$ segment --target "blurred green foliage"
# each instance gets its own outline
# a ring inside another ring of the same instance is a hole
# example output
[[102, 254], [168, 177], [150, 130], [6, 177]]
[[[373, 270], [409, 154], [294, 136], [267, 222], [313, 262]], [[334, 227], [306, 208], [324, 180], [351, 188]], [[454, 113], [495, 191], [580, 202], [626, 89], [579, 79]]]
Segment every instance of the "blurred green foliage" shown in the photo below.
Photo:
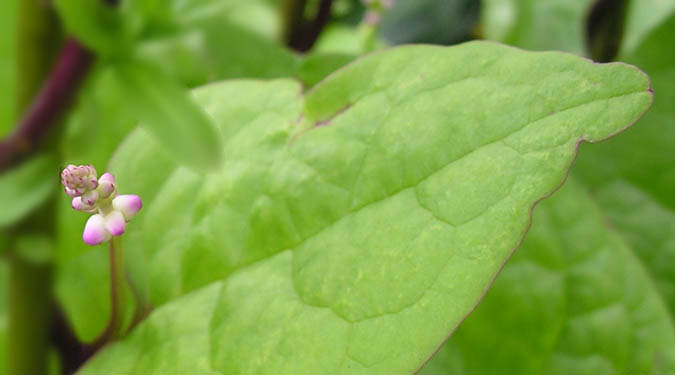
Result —
[[[93, 163], [100, 172], [113, 167], [124, 193], [139, 193], [148, 205], [125, 236], [128, 270], [141, 298], [158, 308], [128, 339], [107, 349], [87, 371], [97, 375], [109, 369], [172, 374], [240, 368], [255, 367], [256, 356], [273, 354], [277, 344], [262, 337], [303, 328], [288, 317], [303, 313], [289, 308], [288, 316], [266, 319], [267, 331], [238, 331], [225, 316], [237, 309], [219, 280], [247, 263], [267, 257], [255, 252], [292, 229], [271, 225], [298, 213], [269, 198], [282, 190], [299, 195], [307, 186], [288, 182], [319, 170], [330, 176], [345, 172], [361, 146], [353, 144], [318, 164], [318, 152], [342, 148], [340, 136], [325, 144], [311, 143], [297, 161], [282, 166], [273, 150], [293, 131], [272, 132], [286, 113], [285, 126], [306, 127], [313, 121], [334, 121], [324, 116], [360, 102], [358, 86], [380, 80], [368, 68], [329, 90], [311, 88], [336, 71], [333, 81], [346, 74], [339, 69], [370, 49], [360, 26], [365, 10], [358, 0], [337, 0], [333, 5], [334, 18], [311, 51], [302, 55], [282, 45], [278, 0], [149, 0], [123, 1], [116, 9], [91, 0], [54, 1], [66, 29], [98, 54], [98, 61], [65, 121], [60, 147], [62, 163]], [[567, 51], [580, 56], [599, 56], [596, 51], [619, 51], [617, 60], [633, 63], [649, 74], [656, 97], [652, 109], [636, 126], [600, 145], [582, 145], [569, 185], [535, 209], [533, 229], [485, 299], [421, 373], [426, 374], [662, 374], [673, 368], [675, 341], [675, 194], [675, 163], [671, 149], [675, 136], [675, 49], [675, 1], [629, 0], [626, 12], [601, 15], [610, 27], [588, 45], [588, 22], [595, 0], [400, 0], [384, 15], [374, 49], [405, 43], [453, 44], [482, 36], [526, 49]], [[104, 330], [110, 315], [107, 255], [105, 247], [88, 248], [79, 238], [87, 215], [72, 211], [66, 198], [59, 200], [55, 294], [78, 338], [89, 343]], [[7, 228], [22, 219], [55, 193], [51, 160], [39, 155], [0, 177], [0, 227]], [[16, 118], [16, 92], [16, 0], [0, 2], [0, 135], [6, 135]], [[241, 270], [236, 277], [240, 289], [230, 290], [251, 316], [266, 316], [255, 309], [285, 295], [278, 272], [285, 260], [276, 259], [253, 276]], [[302, 347], [307, 356], [299, 365], [317, 360], [312, 354], [339, 340], [325, 320], [302, 317], [320, 323], [297, 343], [281, 337], [279, 347], [288, 347], [287, 358], [293, 358]], [[237, 182], [253, 193], [267, 185], [268, 197], [244, 202], [246, 207], [224, 204]], [[384, 104], [373, 103], [353, 121], [354, 133], [368, 130]], [[363, 340], [373, 353], [396, 343], [382, 328]], [[254, 239], [244, 239], [246, 220], [224, 220], [249, 209], [258, 210], [250, 221], [261, 227]], [[412, 334], [402, 358], [430, 355], [432, 350], [411, 344], [425, 338]], [[5, 323], [4, 290], [0, 290], [0, 364], [4, 363]], [[225, 331], [254, 346], [234, 350], [217, 334]], [[397, 70], [386, 70], [387, 61], [381, 63], [388, 76], [403, 76], [413, 70], [404, 64]], [[245, 124], [257, 124], [251, 140], [236, 131]], [[413, 322], [393, 322], [400, 334], [429, 317]], [[125, 320], [130, 322], [136, 302], [129, 291]], [[301, 93], [328, 99], [298, 104]], [[261, 280], [277, 278], [266, 287], [269, 295], [258, 296]], [[317, 189], [302, 197], [310, 201], [331, 188]], [[224, 360], [223, 353], [234, 353], [250, 362]], [[0, 248], [4, 248], [12, 233], [0, 231]], [[415, 133], [410, 129], [387, 135], [395, 139]], [[311, 341], [316, 333], [329, 336], [328, 343]], [[437, 342], [451, 329], [445, 328], [427, 342]], [[320, 222], [331, 213], [328, 209], [311, 217]], [[319, 0], [309, 0], [306, 13], [311, 15]], [[409, 81], [389, 93], [395, 96], [409, 87]], [[265, 168], [255, 180], [245, 171]], [[450, 298], [432, 305], [436, 307], [458, 303]], [[289, 77], [301, 83], [299, 87], [287, 80], [256, 82]], [[219, 173], [203, 176], [199, 170], [216, 168]], [[389, 160], [382, 165], [400, 166], [404, 159]], [[4, 266], [0, 268], [0, 286], [6, 286]], [[397, 180], [385, 176], [384, 191]], [[235, 167], [221, 167], [237, 154]], [[245, 249], [236, 247], [248, 241], [258, 245]], [[223, 244], [240, 250], [221, 253]], [[347, 239], [359, 231], [353, 229], [342, 234]], [[191, 337], [186, 346], [174, 338]], [[419, 104], [419, 109], [433, 112], [430, 106]], [[208, 85], [190, 94], [188, 88]], [[459, 116], [457, 111], [448, 111], [446, 117]], [[346, 289], [346, 278], [335, 282]], [[246, 167], [249, 159], [261, 165]], [[448, 310], [438, 315], [450, 320]]]

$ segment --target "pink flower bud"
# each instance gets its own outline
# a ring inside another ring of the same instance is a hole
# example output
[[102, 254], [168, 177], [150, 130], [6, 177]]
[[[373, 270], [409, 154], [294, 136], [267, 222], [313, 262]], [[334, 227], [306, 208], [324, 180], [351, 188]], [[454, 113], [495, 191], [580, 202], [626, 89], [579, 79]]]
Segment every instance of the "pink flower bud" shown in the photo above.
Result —
[[72, 201], [72, 207], [74, 210], [81, 211], [90, 212], [95, 208], [91, 205], [88, 205], [83, 202], [81, 197], [74, 197]]
[[66, 194], [72, 197], [76, 197], [81, 195], [88, 191], [95, 189], [98, 185], [97, 177], [95, 169], [90, 165], [77, 166], [70, 164], [61, 172], [61, 181], [65, 188]]
[[81, 199], [83, 203], [90, 206], [94, 206], [96, 203], [98, 199], [99, 195], [97, 191], [95, 190], [90, 190], [81, 195]]
[[101, 198], [106, 199], [112, 195], [116, 195], [116, 185], [115, 180], [113, 175], [109, 173], [105, 173], [98, 179], [98, 190]]

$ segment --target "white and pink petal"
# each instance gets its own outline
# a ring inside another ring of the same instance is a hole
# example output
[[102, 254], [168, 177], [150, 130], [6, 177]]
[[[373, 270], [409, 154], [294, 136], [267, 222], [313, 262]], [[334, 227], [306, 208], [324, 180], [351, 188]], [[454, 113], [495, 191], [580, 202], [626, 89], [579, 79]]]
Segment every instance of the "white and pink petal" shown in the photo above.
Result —
[[142, 202], [141, 198], [137, 195], [129, 194], [131, 195], [120, 195], [113, 199], [112, 203], [114, 210], [121, 212], [126, 220], [129, 221], [142, 207]]
[[110, 239], [110, 233], [106, 230], [105, 223], [103, 216], [99, 214], [95, 214], [90, 217], [87, 222], [85, 226], [82, 238], [84, 242], [92, 246], [97, 245]]
[[113, 211], [104, 217], [105, 223], [105, 228], [108, 232], [114, 236], [118, 236], [122, 235], [125, 231], [126, 223], [125, 219], [121, 212], [117, 211]]

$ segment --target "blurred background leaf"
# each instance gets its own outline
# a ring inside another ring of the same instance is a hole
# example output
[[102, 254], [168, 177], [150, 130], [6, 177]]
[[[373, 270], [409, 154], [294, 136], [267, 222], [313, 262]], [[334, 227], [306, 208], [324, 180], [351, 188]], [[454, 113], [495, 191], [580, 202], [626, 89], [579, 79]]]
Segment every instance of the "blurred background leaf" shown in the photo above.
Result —
[[118, 9], [105, 1], [95, 0], [54, 0], [54, 4], [67, 31], [75, 36], [80, 42], [101, 55], [107, 57], [113, 55], [119, 58], [127, 51], [132, 43], [129, 26], [121, 16]]
[[675, 2], [666, 0], [631, 0], [629, 3], [624, 42], [620, 53], [625, 56], [638, 49], [640, 44], [652, 33], [662, 25], [666, 24], [673, 15], [675, 11]]
[[394, 6], [384, 14], [380, 33], [383, 38], [393, 44], [420, 43], [428, 43], [448, 45], [455, 44], [478, 37], [479, 17], [480, 2], [464, 0], [400, 0], [394, 2]]
[[131, 109], [140, 121], [141, 125], [150, 130], [174, 158], [200, 171], [207, 171], [215, 169], [221, 161], [221, 149], [215, 126], [211, 123], [211, 119], [192, 100], [180, 86], [168, 76], [157, 70], [151, 65], [139, 60], [124, 64], [117, 64], [115, 69], [116, 81], [127, 99], [126, 107]]
[[481, 23], [485, 38], [499, 41], [526, 49], [533, 50], [558, 50], [571, 52], [580, 55], [584, 55], [585, 25], [585, 17], [595, 0], [483, 0], [481, 7]]
[[12, 169], [0, 174], [0, 206], [2, 210], [0, 217], [0, 229], [4, 229], [22, 219], [46, 200], [49, 196], [55, 192], [58, 181], [58, 170], [54, 170], [53, 166], [55, 162], [52, 156], [44, 154], [36, 156]]

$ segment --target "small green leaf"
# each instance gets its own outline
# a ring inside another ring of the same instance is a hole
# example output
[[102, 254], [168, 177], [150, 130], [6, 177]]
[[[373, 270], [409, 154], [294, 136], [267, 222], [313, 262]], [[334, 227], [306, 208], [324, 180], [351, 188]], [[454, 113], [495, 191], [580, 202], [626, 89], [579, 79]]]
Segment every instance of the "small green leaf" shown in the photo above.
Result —
[[52, 157], [47, 155], [38, 155], [12, 169], [0, 174], [0, 207], [2, 207], [2, 215], [0, 215], [0, 228], [6, 227], [20, 220], [30, 213], [55, 192], [59, 171], [56, 167], [56, 163]]
[[141, 125], [151, 131], [172, 156], [177, 160], [202, 171], [210, 170], [221, 162], [219, 139], [210, 119], [176, 83], [156, 69], [139, 61], [131, 63], [116, 64], [117, 81], [127, 98], [127, 105], [132, 108], [141, 121]]
[[[624, 64], [601, 65], [564, 53], [531, 53], [487, 42], [474, 42], [454, 47], [408, 46], [372, 54], [336, 72], [305, 95], [294, 81], [239, 81], [207, 86], [194, 95], [218, 124], [225, 157], [221, 170], [202, 177], [154, 158], [156, 148], [147, 132], [138, 132], [117, 152], [112, 169], [119, 172], [119, 184], [148, 191], [147, 206], [124, 240], [126, 250], [147, 254], [151, 295], [156, 306], [206, 285], [220, 289], [213, 311], [201, 302], [202, 289], [160, 308], [138, 327], [139, 332], [97, 356], [81, 373], [99, 374], [122, 369], [129, 374], [160, 371], [167, 362], [202, 373], [235, 374], [321, 374], [325, 373], [408, 374], [418, 369], [473, 308], [527, 231], [533, 205], [561, 185], [581, 140], [596, 142], [625, 128], [645, 111], [652, 100], [646, 75]], [[196, 312], [193, 304], [206, 311], [198, 324], [185, 329], [167, 316]], [[164, 183], [145, 184], [142, 176], [170, 168]], [[197, 347], [203, 355], [174, 355]], [[147, 145], [146, 157], [138, 156], [137, 144]], [[201, 351], [206, 336], [209, 352]]]
[[300, 58], [279, 44], [222, 19], [214, 19], [166, 38], [150, 40], [139, 45], [137, 51], [142, 58], [153, 63], [157, 69], [163, 70], [167, 76], [173, 77], [188, 86], [194, 86], [228, 78], [274, 78], [294, 76]]
[[584, 45], [585, 25], [584, 18], [596, 0], [550, 0], [542, 1], [520, 0], [487, 0], [482, 2], [481, 9], [481, 20], [486, 38], [533, 50], [559, 50], [571, 52], [580, 55], [584, 55]]
[[99, 0], [55, 0], [54, 4], [67, 30], [76, 36], [78, 40], [99, 54], [107, 57], [113, 55], [120, 55], [131, 45], [130, 29], [121, 17], [119, 10]]

